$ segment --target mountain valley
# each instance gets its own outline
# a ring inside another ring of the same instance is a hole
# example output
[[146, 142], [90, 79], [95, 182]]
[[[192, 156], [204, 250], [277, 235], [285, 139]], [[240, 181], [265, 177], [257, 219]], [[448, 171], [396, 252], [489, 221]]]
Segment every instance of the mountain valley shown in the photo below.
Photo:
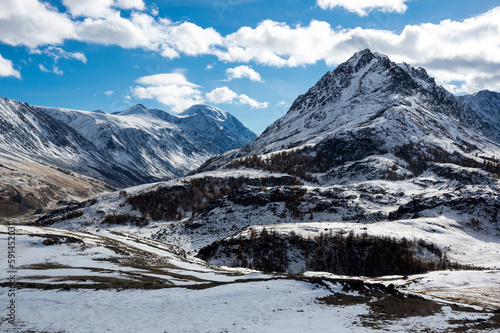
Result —
[[[0, 205], [12, 207], [8, 222], [24, 209], [51, 208], [37, 211], [36, 220], [17, 227], [26, 256], [20, 269], [20, 287], [36, 305], [46, 296], [55, 300], [54, 289], [64, 289], [68, 298], [79, 294], [90, 300], [93, 287], [110, 301], [97, 301], [99, 312], [114, 301], [126, 304], [138, 297], [141, 309], [150, 301], [157, 308], [148, 311], [148, 328], [160, 332], [181, 312], [193, 307], [201, 314], [191, 322], [178, 323], [187, 332], [204, 323], [206, 331], [233, 331], [235, 325], [244, 329], [283, 330], [300, 327], [304, 331], [325, 331], [337, 319], [340, 332], [407, 331], [417, 332], [436, 331], [458, 332], [466, 326], [471, 332], [494, 331], [499, 328], [500, 264], [500, 93], [485, 91], [466, 96], [455, 96], [442, 87], [423, 69], [393, 62], [387, 56], [365, 49], [325, 75], [292, 104], [287, 114], [272, 124], [258, 138], [228, 113], [214, 107], [196, 105], [176, 116], [140, 105], [114, 114], [31, 106], [2, 98], [2, 117], [0, 144], [1, 185], [12, 201]], [[212, 308], [228, 321], [214, 322], [207, 308]], [[25, 330], [44, 330], [26, 318]], [[62, 325], [48, 324], [49, 330], [69, 330]], [[35, 202], [46, 195], [53, 204]], [[59, 175], [66, 175], [66, 185], [57, 183]], [[117, 315], [130, 328], [132, 319]], [[0, 235], [7, 238], [7, 226], [1, 226]], [[179, 312], [166, 310], [180, 303]], [[85, 308], [84, 300], [77, 307]]]

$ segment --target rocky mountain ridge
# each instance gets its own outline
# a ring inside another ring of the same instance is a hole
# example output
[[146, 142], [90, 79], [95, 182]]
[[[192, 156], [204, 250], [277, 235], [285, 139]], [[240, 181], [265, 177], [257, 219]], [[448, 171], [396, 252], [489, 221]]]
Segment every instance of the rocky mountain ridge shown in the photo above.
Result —
[[[463, 155], [463, 147], [477, 147], [479, 151], [489, 151], [491, 146], [498, 147], [497, 134], [495, 127], [484, 120], [483, 112], [487, 112], [490, 120], [499, 116], [500, 112], [493, 102], [487, 111], [478, 103], [473, 104], [470, 98], [456, 97], [437, 84], [423, 68], [414, 68], [407, 64], [396, 64], [387, 57], [364, 49], [332, 71], [326, 74], [305, 94], [298, 97], [286, 115], [268, 127], [257, 139], [238, 151], [215, 157], [201, 167], [199, 171], [214, 170], [237, 158], [273, 153], [281, 151], [311, 148], [319, 155], [328, 155], [322, 159], [331, 159], [343, 162], [360, 160], [365, 157], [390, 153], [396, 154], [401, 146], [413, 144], [426, 147], [422, 152], [435, 149], [444, 150], [449, 154], [458, 153]], [[488, 91], [486, 95], [495, 95]]]

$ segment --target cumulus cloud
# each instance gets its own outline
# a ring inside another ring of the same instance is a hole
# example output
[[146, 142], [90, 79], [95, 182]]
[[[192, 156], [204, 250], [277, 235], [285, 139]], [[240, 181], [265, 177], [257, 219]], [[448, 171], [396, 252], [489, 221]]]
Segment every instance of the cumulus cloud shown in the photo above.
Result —
[[63, 0], [64, 5], [70, 13], [74, 16], [97, 17], [104, 17], [112, 13], [113, 11], [111, 7], [114, 1], [112, 0]]
[[[115, 45], [125, 48], [141, 48], [159, 53], [163, 56], [171, 59], [178, 57], [182, 54], [193, 56], [213, 53], [214, 47], [222, 44], [224, 38], [212, 28], [203, 28], [189, 22], [176, 23], [166, 19], [156, 18], [144, 12], [147, 8], [142, 0], [63, 0], [63, 4], [68, 9], [68, 13], [63, 13], [46, 3], [39, 0], [3, 0], [0, 15], [0, 43], [16, 46], [22, 45], [34, 49], [44, 45], [55, 46], [61, 44], [67, 40], [78, 40], [83, 42], [107, 45]], [[133, 10], [129, 17], [121, 17], [121, 9], [128, 10]]]
[[116, 10], [112, 7], [127, 10], [135, 9], [141, 11], [145, 9], [145, 3], [141, 0], [63, 0], [64, 5], [73, 16], [78, 17], [89, 17], [100, 18], [105, 17], [113, 13]]
[[103, 93], [107, 96], [110, 96], [114, 94], [114, 91], [110, 90]]
[[234, 68], [228, 68], [226, 71], [227, 80], [230, 81], [234, 79], [247, 78], [251, 80], [252, 81], [262, 82], [262, 80], [260, 74], [248, 66], [242, 65], [243, 66], [238, 66]]
[[198, 85], [189, 82], [186, 77], [182, 74], [178, 73], [170, 73], [166, 74], [159, 74], [141, 77], [134, 81], [139, 84], [146, 85], [160, 86], [169, 85], [186, 86], [194, 88], [199, 87]]
[[391, 31], [359, 28], [353, 29], [334, 29], [328, 23], [314, 20], [307, 26], [298, 25], [293, 26], [268, 20], [261, 22], [256, 28], [244, 27], [224, 39], [224, 49], [219, 49], [216, 53], [220, 60], [231, 62], [251, 62], [280, 67], [290, 67], [308, 65], [323, 61], [328, 65], [333, 66], [348, 59], [353, 53], [366, 48], [389, 55], [392, 60], [408, 63], [426, 68], [433, 75], [441, 79], [443, 84], [453, 85], [453, 81], [466, 82], [457, 91], [470, 92], [486, 88], [500, 90], [500, 82], [494, 79], [500, 75], [500, 45], [497, 40], [500, 33], [500, 6], [486, 13], [461, 21], [446, 20], [436, 24], [426, 24], [406, 26], [400, 34]]
[[123, 18], [119, 12], [114, 12], [103, 18], [87, 18], [81, 22], [76, 23], [77, 40], [107, 45], [117, 45], [124, 48], [141, 48], [157, 52], [163, 56], [170, 59], [176, 58], [183, 54], [190, 56], [213, 53], [214, 47], [222, 44], [223, 39], [221, 35], [212, 28], [202, 28], [190, 22], [185, 22], [178, 24], [166, 19], [157, 19], [145, 13], [133, 12], [129, 18]]
[[270, 104], [267, 102], [258, 102], [255, 100], [244, 94], [239, 95], [227, 87], [221, 87], [215, 89], [209, 93], [206, 94], [207, 99], [212, 103], [217, 104], [225, 103], [230, 104], [247, 104], [253, 108], [267, 108]]
[[217, 50], [216, 54], [221, 61], [240, 62], [249, 62], [254, 61], [261, 64], [281, 67], [286, 66], [294, 67], [295, 66], [313, 64], [325, 57], [332, 51], [332, 47], [338, 37], [338, 33], [332, 30], [331, 26], [327, 23], [313, 20], [308, 26], [303, 26], [299, 25], [292, 27], [286, 24], [269, 20], [265, 20], [259, 24], [256, 28], [243, 27], [234, 33], [225, 37], [224, 44], [224, 49]]
[[361, 16], [367, 16], [370, 11], [374, 10], [378, 10], [386, 12], [391, 12], [404, 13], [408, 7], [404, 4], [409, 0], [317, 0], [316, 3], [320, 8], [325, 9], [333, 9], [337, 7], [342, 7], [347, 10], [351, 12], [355, 13]]
[[189, 82], [185, 76], [179, 73], [172, 73], [168, 74], [162, 74], [140, 77], [135, 82], [141, 86], [132, 87], [131, 90], [132, 94], [137, 97], [143, 99], [154, 99], [165, 105], [169, 106], [174, 112], [180, 112], [193, 105], [203, 103], [203, 99], [201, 91], [198, 88], [199, 86]]
[[20, 72], [14, 69], [11, 61], [2, 57], [1, 53], [0, 56], [0, 77], [7, 77], [12, 76], [19, 79], [21, 78]]
[[233, 103], [234, 100], [238, 98], [238, 94], [232, 91], [227, 87], [220, 87], [222, 88], [217, 88], [212, 91], [211, 92], [206, 94], [206, 96], [211, 103], [219, 104], [224, 103]]
[[67, 39], [72, 39], [76, 37], [74, 23], [66, 14], [58, 12], [57, 10], [46, 3], [43, 3], [37, 0], [3, 0], [0, 15], [0, 42], [8, 45], [17, 46], [26, 46], [30, 48], [35, 48], [42, 45], [53, 45], [60, 44]]
[[115, 7], [128, 10], [133, 9], [141, 11], [145, 10], [146, 7], [144, 2], [142, 1], [144, 0], [116, 0], [114, 4]]

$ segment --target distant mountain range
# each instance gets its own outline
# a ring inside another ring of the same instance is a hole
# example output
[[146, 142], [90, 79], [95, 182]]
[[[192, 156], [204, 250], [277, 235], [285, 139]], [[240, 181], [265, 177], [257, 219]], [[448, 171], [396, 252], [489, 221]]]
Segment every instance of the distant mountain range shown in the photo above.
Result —
[[217, 108], [206, 105], [196, 105], [178, 115], [172, 115], [160, 110], [150, 110], [139, 104], [125, 111], [112, 114], [96, 111], [92, 112], [48, 107], [37, 107], [3, 98], [0, 101], [0, 130], [2, 134], [0, 141], [0, 152], [6, 155], [13, 155], [44, 164], [84, 174], [101, 180], [115, 187], [122, 187], [179, 177], [193, 169], [211, 156], [240, 147], [253, 140], [257, 136], [231, 115]]
[[[180, 177], [197, 167], [210, 157], [242, 146], [255, 139], [256, 135], [238, 121], [235, 117], [224, 111], [208, 105], [196, 105], [177, 115], [172, 115], [160, 110], [150, 110], [139, 104], [127, 110], [113, 114], [97, 111], [92, 112], [48, 107], [38, 107], [0, 97], [0, 155], [3, 159], [42, 165], [67, 174], [82, 175], [103, 182], [104, 186], [119, 188]], [[4, 186], [12, 185], [7, 182]]]

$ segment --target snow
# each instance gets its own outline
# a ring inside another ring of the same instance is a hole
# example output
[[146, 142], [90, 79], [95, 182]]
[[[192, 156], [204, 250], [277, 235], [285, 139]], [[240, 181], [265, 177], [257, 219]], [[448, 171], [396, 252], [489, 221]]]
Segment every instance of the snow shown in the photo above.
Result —
[[[341, 282], [347, 278], [319, 273], [306, 273], [306, 278], [278, 275], [268, 275], [241, 269], [228, 269], [209, 266], [197, 259], [182, 255], [174, 247], [144, 239], [105, 231], [99, 235], [48, 228], [17, 226], [18, 282], [49, 283], [57, 289], [20, 288], [16, 290], [16, 327], [2, 321], [1, 326], [4, 332], [24, 331], [43, 332], [91, 332], [102, 331], [125, 332], [217, 332], [221, 331], [278, 332], [302, 331], [321, 332], [375, 332], [379, 331], [400, 332], [409, 329], [419, 332], [443, 330], [460, 326], [452, 321], [488, 321], [493, 314], [480, 308], [472, 312], [461, 308], [445, 306], [440, 310], [427, 316], [375, 320], [369, 300], [374, 301], [374, 296], [370, 296], [363, 302], [343, 302], [341, 298], [356, 297], [363, 299], [363, 291], [345, 291]], [[499, 283], [500, 274], [494, 270], [475, 275], [471, 272], [437, 272], [405, 278], [392, 277], [383, 282], [406, 286], [405, 293], [421, 293], [438, 288], [460, 288], [463, 284], [488, 287]], [[92, 278], [109, 277], [132, 279], [141, 273], [146, 276], [167, 281], [162, 288], [153, 290], [109, 288], [93, 290]], [[103, 258], [116, 258], [116, 253], [106, 246], [111, 245], [130, 252], [135, 258], [167, 257], [169, 266], [151, 262], [151, 269], [158, 267], [153, 274], [126, 264], [118, 265], [115, 260], [107, 261]], [[45, 246], [40, 242], [46, 235], [72, 236], [82, 239], [86, 244], [68, 244]], [[327, 304], [318, 300], [326, 296], [341, 300], [334, 304]], [[5, 243], [7, 227], [0, 226], [1, 240]], [[77, 282], [79, 287], [65, 288], [65, 281]], [[6, 300], [8, 288], [0, 287], [1, 298]], [[36, 269], [37, 276], [33, 275], [33, 268], [37, 263], [48, 267]], [[1, 282], [6, 281], [5, 270], [2, 270]], [[83, 274], [87, 281], [70, 280], [81, 278]], [[57, 269], [49, 263], [57, 263], [61, 266]], [[0, 260], [5, 264], [4, 251]], [[310, 280], [313, 276], [321, 279]], [[372, 279], [375, 284], [381, 281]]]

